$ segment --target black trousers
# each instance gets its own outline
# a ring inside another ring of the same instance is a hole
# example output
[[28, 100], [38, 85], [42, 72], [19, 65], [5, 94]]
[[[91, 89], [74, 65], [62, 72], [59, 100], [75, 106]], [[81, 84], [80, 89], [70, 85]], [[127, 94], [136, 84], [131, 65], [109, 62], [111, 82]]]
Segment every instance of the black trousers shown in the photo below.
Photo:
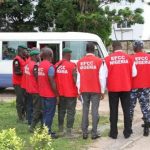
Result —
[[18, 116], [19, 121], [20, 120], [23, 120], [24, 118], [24, 100], [23, 91], [21, 87], [19, 86], [21, 85], [14, 85], [14, 87], [16, 95], [16, 108]]
[[123, 134], [126, 135], [131, 134], [131, 129], [130, 112], [130, 92], [109, 92], [109, 99], [110, 115], [110, 135], [115, 136], [117, 136], [118, 132], [117, 124], [118, 120], [118, 109], [119, 99], [120, 99], [123, 112], [124, 118], [124, 129]]

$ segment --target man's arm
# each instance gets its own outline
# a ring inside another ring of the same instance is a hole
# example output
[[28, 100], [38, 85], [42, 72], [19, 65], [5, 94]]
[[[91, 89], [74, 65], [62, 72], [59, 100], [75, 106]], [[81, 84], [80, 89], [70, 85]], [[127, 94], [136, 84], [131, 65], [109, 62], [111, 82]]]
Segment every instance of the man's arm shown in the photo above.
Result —
[[55, 78], [54, 80], [55, 74], [55, 70], [53, 66], [52, 65], [49, 69], [48, 73], [48, 77], [49, 79], [50, 85], [53, 91], [56, 95], [57, 97], [58, 95], [58, 91], [56, 85]]
[[76, 85], [78, 89], [78, 94], [80, 94], [80, 74], [78, 70], [77, 71], [77, 78]]
[[76, 83], [77, 79], [77, 72], [76, 68], [77, 67], [73, 68], [72, 72], [74, 83]]
[[106, 87], [106, 81], [108, 72], [107, 67], [104, 61], [104, 64], [101, 65], [99, 72], [99, 79], [101, 87], [102, 100], [103, 98], [104, 100], [104, 95]]
[[135, 63], [135, 61], [132, 66], [132, 77], [136, 77], [137, 75], [137, 71]]
[[22, 75], [22, 72], [19, 60], [17, 59], [16, 58], [13, 62], [14, 73], [17, 75]]
[[38, 81], [38, 65], [34, 65], [33, 72], [34, 78], [35, 76], [36, 81]]

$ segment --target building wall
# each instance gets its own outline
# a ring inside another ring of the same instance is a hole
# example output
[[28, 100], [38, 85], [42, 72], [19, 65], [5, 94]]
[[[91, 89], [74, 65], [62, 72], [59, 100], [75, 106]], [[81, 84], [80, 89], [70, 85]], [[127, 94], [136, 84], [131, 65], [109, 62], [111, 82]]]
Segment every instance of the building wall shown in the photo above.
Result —
[[[130, 54], [134, 53], [133, 50], [133, 43], [134, 41], [129, 40], [127, 41], [123, 40], [125, 41], [120, 41], [122, 46], [122, 48], [126, 53]], [[150, 51], [150, 40], [145, 40], [144, 43], [144, 49], [145, 51], [148, 50]], [[109, 46], [108, 49], [110, 53], [112, 50], [112, 46]]]
[[[129, 28], [121, 28], [123, 29], [117, 28], [117, 24], [113, 24], [112, 26], [112, 30], [111, 39], [114, 40], [137, 40], [142, 39], [143, 29], [143, 27], [144, 25], [137, 24], [133, 25]], [[135, 3], [130, 3], [125, 0], [122, 0], [121, 3], [114, 3], [110, 5], [109, 5], [111, 9], [118, 9], [116, 10], [122, 9], [126, 7], [128, 7], [132, 9], [133, 10], [135, 10], [137, 8], [142, 8], [143, 10], [144, 6], [144, 3], [140, 0], [136, 0]], [[116, 32], [116, 37], [115, 35]]]

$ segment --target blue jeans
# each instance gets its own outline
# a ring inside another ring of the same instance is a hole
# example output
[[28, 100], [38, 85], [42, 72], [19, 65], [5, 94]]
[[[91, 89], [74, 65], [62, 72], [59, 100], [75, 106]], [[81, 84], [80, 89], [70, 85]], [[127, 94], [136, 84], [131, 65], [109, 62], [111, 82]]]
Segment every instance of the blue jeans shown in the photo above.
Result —
[[42, 103], [42, 107], [43, 119], [43, 123], [47, 126], [49, 130], [49, 134], [51, 134], [51, 128], [53, 120], [54, 114], [55, 114], [56, 106], [56, 98], [55, 97], [51, 98], [41, 97]]

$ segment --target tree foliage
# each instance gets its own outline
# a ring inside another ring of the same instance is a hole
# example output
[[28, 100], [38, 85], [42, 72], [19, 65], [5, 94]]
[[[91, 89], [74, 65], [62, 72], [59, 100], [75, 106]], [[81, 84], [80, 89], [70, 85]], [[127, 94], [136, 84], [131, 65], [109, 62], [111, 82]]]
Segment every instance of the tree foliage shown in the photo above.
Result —
[[5, 2], [0, 5], [0, 14], [1, 30], [4, 31], [32, 31], [33, 29], [33, 15], [32, 17], [33, 6], [30, 0], [14, 0], [6, 2]]
[[[119, 2], [122, 0], [38, 0], [38, 4], [36, 5], [34, 10], [32, 0], [17, 0], [12, 2], [6, 2], [0, 5], [0, 19], [1, 31], [33, 31], [33, 27], [38, 27], [40, 31], [77, 31], [90, 32], [95, 33], [102, 37], [103, 41], [108, 44], [109, 40], [109, 37], [111, 33], [112, 23], [118, 23], [122, 24], [125, 20], [131, 25], [138, 23], [142, 24], [144, 21], [142, 16], [143, 10], [139, 8], [135, 10], [131, 10], [127, 7], [123, 9], [110, 9], [109, 5], [106, 4], [110, 4], [113, 2]], [[128, 0], [128, 2], [132, 3], [136, 0]]]

